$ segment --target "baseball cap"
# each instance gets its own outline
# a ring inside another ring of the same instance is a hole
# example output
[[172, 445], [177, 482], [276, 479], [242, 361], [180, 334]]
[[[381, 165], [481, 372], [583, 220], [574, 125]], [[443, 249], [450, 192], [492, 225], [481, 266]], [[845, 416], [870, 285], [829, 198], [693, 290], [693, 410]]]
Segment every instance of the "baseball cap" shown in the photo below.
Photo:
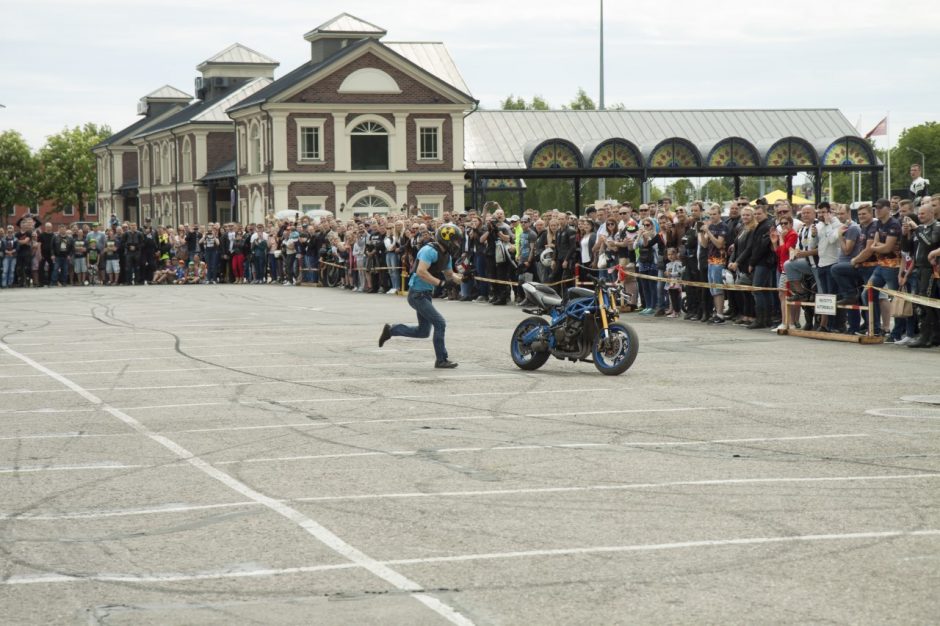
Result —
[[509, 219], [508, 221], [511, 222], [516, 222], [520, 220], [520, 219], [518, 215], [512, 215]]

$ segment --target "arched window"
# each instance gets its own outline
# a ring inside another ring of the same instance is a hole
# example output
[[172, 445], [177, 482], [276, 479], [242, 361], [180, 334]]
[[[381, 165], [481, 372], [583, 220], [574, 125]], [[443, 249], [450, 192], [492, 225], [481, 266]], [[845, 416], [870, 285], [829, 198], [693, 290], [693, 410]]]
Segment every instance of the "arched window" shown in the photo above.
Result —
[[251, 126], [249, 141], [249, 173], [261, 173], [261, 157], [262, 153], [261, 144], [261, 134], [259, 125], [255, 124]]
[[145, 149], [141, 152], [140, 171], [139, 179], [140, 183], [140, 187], [150, 187], [150, 166], [149, 151]]
[[389, 153], [388, 132], [386, 128], [374, 121], [366, 121], [357, 125], [351, 132], [350, 142], [351, 146], [351, 169], [356, 170], [389, 170]]
[[189, 138], [185, 137], [183, 142], [182, 149], [182, 158], [181, 175], [180, 177], [183, 182], [192, 182], [192, 161], [191, 146]]
[[386, 209], [390, 208], [388, 203], [382, 198], [376, 195], [366, 195], [356, 201], [353, 206], [354, 209]]

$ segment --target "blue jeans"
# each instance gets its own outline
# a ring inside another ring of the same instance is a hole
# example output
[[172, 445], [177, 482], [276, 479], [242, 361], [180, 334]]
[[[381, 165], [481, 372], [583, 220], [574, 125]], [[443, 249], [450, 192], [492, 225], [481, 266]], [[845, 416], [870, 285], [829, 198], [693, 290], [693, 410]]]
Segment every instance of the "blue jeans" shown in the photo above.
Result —
[[69, 261], [68, 257], [62, 257], [56, 256], [54, 261], [51, 284], [60, 284], [67, 285], [69, 278]]
[[[656, 282], [657, 300], [657, 308], [661, 310], [667, 309], [669, 302], [666, 292], [666, 282]], [[664, 278], [664, 272], [660, 270], [657, 274], [660, 278]]]
[[314, 255], [308, 254], [304, 256], [304, 268], [311, 268], [311, 269], [304, 271], [302, 277], [304, 282], [311, 282], [315, 283], [319, 282], [319, 275], [318, 258]]
[[417, 312], [418, 326], [412, 326], [398, 324], [391, 326], [391, 336], [399, 336], [413, 338], [425, 338], [429, 336], [433, 326], [433, 335], [432, 342], [437, 362], [447, 360], [448, 356], [445, 345], [445, 333], [446, 323], [443, 317], [434, 307], [432, 301], [432, 291], [419, 291], [412, 289], [408, 291], [408, 304]]
[[[474, 256], [474, 275], [484, 278], [487, 277], [487, 263], [485, 254], [477, 253]], [[476, 288], [480, 296], [489, 297], [490, 290], [489, 283], [481, 281], [475, 281]]]
[[265, 277], [266, 256], [253, 255], [252, 260], [252, 268], [253, 270], [252, 281], [264, 281]]
[[[656, 290], [657, 282], [652, 280], [640, 279], [639, 284], [642, 297], [642, 304], [645, 309], [655, 309], [657, 305], [657, 295]], [[655, 277], [659, 274], [654, 266], [640, 266], [638, 274]]]
[[401, 290], [401, 269], [399, 268], [400, 260], [398, 253], [392, 252], [387, 252], [385, 259], [386, 267], [399, 269], [391, 269], [387, 270], [391, 281], [392, 289], [397, 292]]
[[205, 260], [207, 267], [207, 280], [211, 282], [217, 280], [218, 270], [218, 266], [219, 252], [217, 247], [210, 248], [206, 248], [205, 253]]
[[15, 273], [16, 261], [16, 256], [9, 257], [5, 256], [3, 257], [2, 274], [2, 286], [7, 288], [12, 285]]
[[818, 276], [817, 293], [824, 294], [837, 294], [836, 282], [832, 274], [833, 265], [823, 266], [818, 267]]
[[[758, 265], [754, 267], [752, 282], [754, 287], [775, 287], [774, 280], [776, 274], [776, 268], [763, 265]], [[755, 305], [755, 310], [757, 314], [770, 315], [773, 309], [773, 302], [775, 298], [774, 292], [768, 291], [754, 291]]]

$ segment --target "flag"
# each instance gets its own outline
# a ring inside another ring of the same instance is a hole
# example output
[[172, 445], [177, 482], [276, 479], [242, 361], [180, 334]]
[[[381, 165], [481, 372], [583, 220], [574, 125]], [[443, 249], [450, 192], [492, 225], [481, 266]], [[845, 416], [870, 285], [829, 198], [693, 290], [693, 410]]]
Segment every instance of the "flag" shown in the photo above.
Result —
[[874, 128], [865, 135], [866, 140], [867, 139], [873, 136], [887, 136], [887, 117], [886, 117], [878, 123]]

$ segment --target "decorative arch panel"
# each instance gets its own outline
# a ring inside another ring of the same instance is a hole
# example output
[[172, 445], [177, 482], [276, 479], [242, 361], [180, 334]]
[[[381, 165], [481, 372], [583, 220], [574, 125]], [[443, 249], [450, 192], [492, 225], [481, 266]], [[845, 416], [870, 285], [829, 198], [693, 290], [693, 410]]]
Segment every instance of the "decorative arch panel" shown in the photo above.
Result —
[[596, 148], [590, 158], [589, 167], [595, 169], [642, 169], [642, 160], [636, 147], [626, 141], [612, 140], [603, 143]]
[[542, 143], [532, 154], [528, 163], [529, 169], [579, 169], [582, 165], [581, 156], [575, 147], [567, 141], [559, 139], [553, 139]]
[[715, 145], [709, 153], [706, 163], [707, 167], [714, 168], [745, 168], [758, 167], [760, 163], [759, 156], [756, 149], [748, 142], [739, 138], [728, 138]]
[[856, 137], [844, 137], [831, 144], [823, 154], [823, 165], [827, 167], [839, 167], [870, 166], [875, 164], [874, 156], [869, 144]]
[[663, 169], [684, 169], [697, 168], [701, 166], [701, 158], [696, 149], [685, 140], [677, 138], [665, 140], [656, 146], [649, 157], [649, 167]]
[[771, 147], [766, 156], [766, 166], [771, 167], [811, 167], [816, 165], [817, 161], [815, 151], [804, 140], [796, 138], [786, 138], [777, 142]]

